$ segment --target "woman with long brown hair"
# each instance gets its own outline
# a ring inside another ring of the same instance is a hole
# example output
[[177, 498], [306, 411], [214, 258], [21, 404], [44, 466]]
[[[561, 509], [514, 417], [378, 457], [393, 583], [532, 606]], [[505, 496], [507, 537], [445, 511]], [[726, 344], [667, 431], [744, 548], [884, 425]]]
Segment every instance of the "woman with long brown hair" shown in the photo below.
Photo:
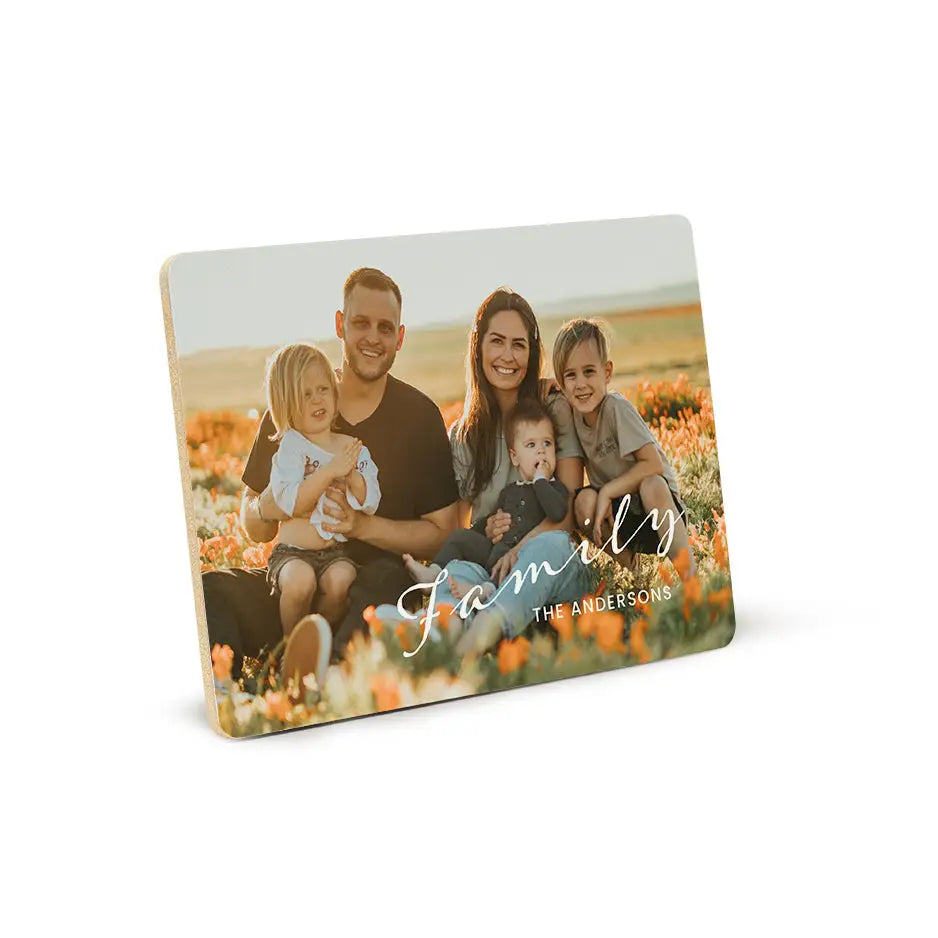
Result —
[[[461, 525], [488, 516], [485, 534], [495, 544], [509, 527], [511, 518], [503, 512], [494, 512], [499, 493], [519, 476], [511, 461], [503, 430], [503, 419], [521, 398], [535, 398], [545, 403], [557, 430], [555, 475], [571, 493], [583, 484], [583, 456], [573, 425], [569, 405], [555, 386], [540, 377], [543, 349], [537, 320], [529, 302], [509, 288], [499, 288], [483, 301], [474, 317], [467, 354], [467, 389], [463, 417], [449, 430], [460, 503]], [[572, 561], [556, 576], [543, 575], [533, 583], [523, 582], [518, 589], [501, 589], [489, 608], [477, 612], [461, 642], [462, 652], [477, 652], [491, 646], [502, 635], [512, 637], [524, 629], [539, 607], [581, 598], [587, 587], [586, 573], [580, 561]], [[563, 522], [542, 521], [498, 562], [491, 574], [491, 580], [500, 585], [511, 570], [547, 560], [557, 571], [575, 548], [570, 537], [572, 522], [570, 512]], [[451, 586], [459, 593], [490, 578], [487, 570], [465, 561], [455, 561], [450, 580], [438, 597], [443, 602], [452, 600]]]
[[483, 301], [476, 314], [470, 335], [466, 363], [467, 390], [462, 418], [451, 428], [450, 435], [463, 518], [469, 510], [474, 518], [490, 513], [498, 494], [512, 478], [513, 472], [502, 430], [504, 417], [521, 398], [530, 397], [546, 403], [558, 427], [557, 454], [558, 462], [557, 475], [571, 491], [582, 484], [583, 454], [574, 430], [569, 406], [553, 383], [540, 377], [543, 349], [538, 324], [532, 308], [521, 295], [503, 287], [498, 289]]

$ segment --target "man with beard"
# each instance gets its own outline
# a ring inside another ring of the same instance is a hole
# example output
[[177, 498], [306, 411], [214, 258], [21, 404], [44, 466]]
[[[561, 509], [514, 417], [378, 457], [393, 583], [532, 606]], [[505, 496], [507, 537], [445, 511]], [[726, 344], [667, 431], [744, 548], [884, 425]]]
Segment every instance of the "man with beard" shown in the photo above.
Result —
[[[347, 277], [343, 306], [335, 315], [336, 336], [342, 340], [343, 355], [335, 430], [361, 440], [369, 449], [378, 469], [382, 496], [376, 515], [352, 510], [339, 488], [327, 492], [338, 508], [328, 510], [335, 523], [324, 527], [349, 538], [352, 559], [361, 566], [350, 590], [347, 616], [328, 631], [322, 618], [313, 616], [301, 621], [291, 634], [285, 655], [290, 672], [307, 673], [308, 662], [322, 660], [323, 646], [331, 644], [339, 656], [354, 633], [366, 627], [361, 614], [367, 606], [396, 602], [403, 591], [413, 584], [400, 559], [403, 552], [431, 558], [457, 525], [457, 492], [448, 440], [440, 411], [426, 395], [388, 374], [404, 341], [400, 289], [390, 277], [375, 268], [360, 268]], [[210, 643], [228, 644], [234, 649], [236, 670], [244, 653], [253, 656], [276, 645], [282, 635], [277, 601], [267, 593], [266, 581], [252, 571], [227, 571], [203, 575]], [[269, 489], [271, 464], [278, 445], [269, 438], [276, 432], [269, 414], [264, 415], [243, 474], [242, 523], [252, 541], [267, 542], [276, 537], [280, 522], [288, 517], [277, 507]]]

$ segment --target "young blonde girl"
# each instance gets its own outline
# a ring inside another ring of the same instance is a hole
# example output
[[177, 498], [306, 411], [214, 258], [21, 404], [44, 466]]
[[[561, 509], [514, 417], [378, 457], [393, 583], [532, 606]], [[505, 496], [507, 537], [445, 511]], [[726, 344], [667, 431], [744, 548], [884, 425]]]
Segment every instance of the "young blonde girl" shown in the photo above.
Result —
[[322, 351], [309, 343], [298, 343], [278, 348], [269, 362], [266, 380], [268, 409], [277, 432], [271, 438], [280, 442], [271, 467], [271, 492], [279, 508], [292, 518], [281, 525], [278, 542], [269, 560], [268, 577], [272, 592], [279, 593], [280, 613], [285, 638], [289, 636], [298, 622], [309, 613], [314, 598], [318, 600], [318, 611], [330, 624], [339, 622], [347, 603], [348, 590], [356, 576], [356, 566], [348, 555], [345, 536], [325, 530], [329, 519], [324, 509], [329, 502], [327, 489], [342, 488], [351, 507], [374, 515], [380, 500], [377, 469], [367, 449], [360, 441], [331, 429], [338, 412], [338, 384], [332, 367]]

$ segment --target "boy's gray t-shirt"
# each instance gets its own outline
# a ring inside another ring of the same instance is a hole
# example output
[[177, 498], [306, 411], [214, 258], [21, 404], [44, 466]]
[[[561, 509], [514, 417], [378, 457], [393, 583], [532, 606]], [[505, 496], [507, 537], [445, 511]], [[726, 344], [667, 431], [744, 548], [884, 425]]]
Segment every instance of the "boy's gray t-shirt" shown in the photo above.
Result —
[[[496, 457], [494, 471], [489, 483], [471, 505], [471, 523], [490, 515], [495, 509], [501, 492], [509, 483], [519, 481], [520, 477], [516, 468], [511, 463], [507, 444], [500, 426], [496, 441]], [[547, 407], [553, 418], [557, 428], [556, 457], [558, 461], [563, 458], [584, 456], [573, 421], [571, 406], [558, 390], [548, 396]], [[458, 440], [456, 434], [458, 423], [450, 428], [449, 437], [453, 458], [454, 471], [460, 498], [468, 501], [468, 491], [472, 473], [473, 457], [465, 443]]]
[[[587, 471], [591, 485], [600, 487], [629, 471], [637, 462], [635, 452], [650, 442], [655, 444], [661, 458], [664, 469], [663, 475], [680, 509], [683, 505], [676, 477], [663, 451], [649, 428], [635, 407], [620, 393], [612, 391], [607, 393], [600, 406], [595, 426], [589, 428], [579, 411], [572, 411], [574, 426], [585, 456]], [[632, 499], [632, 506], [639, 508], [638, 499]]]

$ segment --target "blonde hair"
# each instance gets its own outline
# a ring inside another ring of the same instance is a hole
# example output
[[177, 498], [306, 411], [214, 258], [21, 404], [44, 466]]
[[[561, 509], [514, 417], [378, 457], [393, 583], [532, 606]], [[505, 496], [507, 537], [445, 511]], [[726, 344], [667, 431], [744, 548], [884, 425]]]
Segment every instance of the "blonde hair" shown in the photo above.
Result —
[[309, 365], [315, 365], [324, 373], [332, 391], [335, 407], [338, 402], [338, 383], [330, 362], [320, 348], [308, 343], [297, 343], [283, 346], [275, 351], [268, 362], [265, 383], [268, 409], [277, 432], [270, 439], [278, 442], [289, 428], [295, 429], [300, 420], [303, 400], [302, 395], [302, 375]]
[[581, 343], [595, 340], [603, 365], [609, 360], [609, 347], [608, 328], [605, 323], [595, 319], [578, 318], [565, 323], [558, 332], [554, 342], [552, 357], [555, 379], [562, 387], [563, 383], [563, 372], [572, 353]]

